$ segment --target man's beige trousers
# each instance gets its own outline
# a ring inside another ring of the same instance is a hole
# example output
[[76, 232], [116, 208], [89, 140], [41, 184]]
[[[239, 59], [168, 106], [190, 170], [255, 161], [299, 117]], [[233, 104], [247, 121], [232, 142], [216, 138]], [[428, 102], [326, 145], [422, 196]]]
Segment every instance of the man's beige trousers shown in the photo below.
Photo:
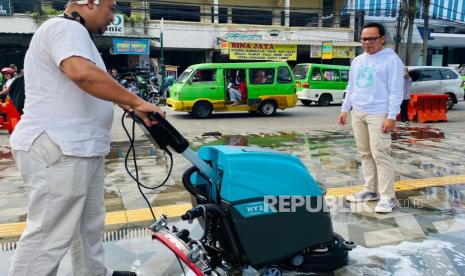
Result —
[[370, 115], [353, 110], [351, 114], [353, 131], [358, 151], [361, 157], [362, 168], [364, 179], [364, 191], [378, 192], [381, 197], [390, 198], [395, 198], [394, 187], [394, 175], [393, 164], [391, 154], [391, 134], [381, 132], [386, 115]]

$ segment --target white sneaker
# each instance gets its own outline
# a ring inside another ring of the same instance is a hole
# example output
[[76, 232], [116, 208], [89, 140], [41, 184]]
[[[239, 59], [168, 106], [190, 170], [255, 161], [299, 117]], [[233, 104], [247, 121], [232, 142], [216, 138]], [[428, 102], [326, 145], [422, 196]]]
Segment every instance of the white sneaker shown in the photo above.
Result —
[[347, 196], [346, 199], [348, 201], [352, 202], [356, 202], [373, 201], [378, 200], [378, 194], [376, 193], [371, 192], [367, 191], [362, 191], [355, 194]]
[[390, 213], [395, 208], [395, 204], [392, 198], [386, 198], [382, 197], [377, 204], [375, 208], [375, 212], [382, 213]]

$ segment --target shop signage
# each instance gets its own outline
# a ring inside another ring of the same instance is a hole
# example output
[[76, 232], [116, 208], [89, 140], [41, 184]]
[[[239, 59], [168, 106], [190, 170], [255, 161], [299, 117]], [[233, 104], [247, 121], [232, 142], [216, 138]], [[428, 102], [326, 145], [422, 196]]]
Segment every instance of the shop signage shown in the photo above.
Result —
[[349, 46], [335, 46], [337, 47], [333, 47], [333, 51], [332, 52], [333, 58], [347, 58], [354, 59], [355, 57], [355, 47]]
[[0, 0], [0, 15], [10, 15], [12, 14], [11, 7], [11, 1], [9, 0]]
[[[333, 46], [332, 49], [332, 58], [348, 58], [352, 59], [355, 58], [355, 47], [351, 46]], [[312, 45], [311, 48], [310, 53], [310, 57], [313, 58], [321, 58], [322, 56], [322, 47], [319, 45]]]
[[221, 54], [227, 55], [228, 53], [229, 55], [229, 43], [227, 42], [221, 42]]
[[114, 54], [118, 54], [139, 55], [149, 55], [150, 51], [150, 41], [147, 39], [124, 39], [114, 38], [113, 41], [114, 50]]
[[312, 58], [321, 58], [321, 45], [311, 45], [310, 56]]
[[105, 35], [118, 36], [123, 36], [124, 34], [124, 15], [122, 14], [115, 14], [114, 16], [114, 20], [107, 28], [107, 32], [106, 30]]
[[229, 42], [229, 58], [232, 60], [297, 60], [297, 45], [275, 44], [255, 43], [251, 43]]
[[323, 42], [322, 45], [322, 59], [332, 59], [333, 57], [332, 50], [333, 52], [333, 47], [332, 42]]

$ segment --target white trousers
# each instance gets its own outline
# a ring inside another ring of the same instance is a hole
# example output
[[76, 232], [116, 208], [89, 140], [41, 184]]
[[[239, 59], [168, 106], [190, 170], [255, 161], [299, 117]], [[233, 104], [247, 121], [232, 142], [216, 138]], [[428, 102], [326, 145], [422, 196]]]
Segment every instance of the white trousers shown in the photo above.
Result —
[[381, 132], [386, 115], [370, 115], [353, 110], [352, 113], [352, 126], [358, 151], [361, 157], [362, 168], [364, 179], [364, 191], [378, 192], [381, 197], [391, 198], [395, 198], [394, 185], [394, 176], [393, 163], [391, 155], [391, 134]]
[[112, 271], [105, 267], [102, 237], [105, 213], [104, 208], [104, 157], [83, 158], [63, 155], [59, 147], [53, 143], [46, 133], [42, 133], [34, 142], [29, 152], [21, 151], [14, 151], [13, 155], [26, 186], [30, 189], [27, 222], [27, 226], [18, 243], [9, 272], [9, 276], [56, 276], [60, 261], [70, 249], [74, 276], [111, 276]]

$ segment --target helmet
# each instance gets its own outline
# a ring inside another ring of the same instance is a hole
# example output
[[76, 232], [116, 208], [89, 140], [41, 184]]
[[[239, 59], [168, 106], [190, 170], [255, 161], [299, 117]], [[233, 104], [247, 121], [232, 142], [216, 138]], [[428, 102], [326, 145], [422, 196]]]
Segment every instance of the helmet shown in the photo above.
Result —
[[13, 74], [15, 73], [14, 69], [7, 67], [6, 67], [2, 69], [1, 72], [1, 73], [5, 74], [5, 73], [9, 74]]
[[170, 77], [169, 75], [166, 79], [167, 82], [173, 82], [174, 81], [174, 77], [170, 75]]

